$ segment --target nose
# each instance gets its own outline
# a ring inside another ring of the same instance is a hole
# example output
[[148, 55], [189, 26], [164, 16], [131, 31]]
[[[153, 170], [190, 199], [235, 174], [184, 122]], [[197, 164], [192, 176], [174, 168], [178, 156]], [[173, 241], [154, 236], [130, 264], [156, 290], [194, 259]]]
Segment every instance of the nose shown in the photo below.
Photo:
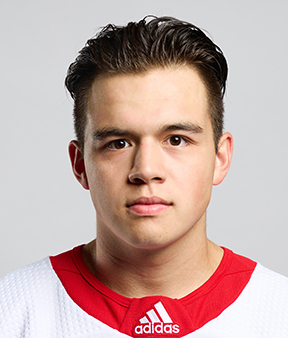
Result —
[[154, 182], [163, 183], [166, 179], [166, 174], [164, 156], [163, 151], [158, 143], [152, 141], [143, 142], [136, 147], [135, 150], [132, 167], [129, 173], [128, 178], [131, 183], [138, 184], [148, 184]]

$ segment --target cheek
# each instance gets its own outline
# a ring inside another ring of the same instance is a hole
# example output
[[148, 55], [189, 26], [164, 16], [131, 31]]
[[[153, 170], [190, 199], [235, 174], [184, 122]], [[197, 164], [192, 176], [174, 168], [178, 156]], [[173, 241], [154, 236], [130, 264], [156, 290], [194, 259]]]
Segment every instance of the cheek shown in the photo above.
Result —
[[173, 175], [175, 179], [176, 185], [181, 191], [185, 192], [185, 196], [192, 196], [192, 200], [199, 199], [197, 200], [203, 199], [206, 195], [211, 193], [213, 180], [213, 176], [214, 170], [213, 163], [209, 162], [205, 157], [203, 158], [199, 156], [192, 160], [188, 163], [180, 163], [176, 166], [174, 166]]
[[119, 166], [108, 161], [99, 161], [97, 165], [97, 159], [95, 162], [87, 166], [87, 176], [89, 184], [91, 196], [94, 204], [97, 208], [101, 205], [112, 204], [116, 198], [121, 190], [121, 186], [126, 182], [124, 170], [119, 168]]

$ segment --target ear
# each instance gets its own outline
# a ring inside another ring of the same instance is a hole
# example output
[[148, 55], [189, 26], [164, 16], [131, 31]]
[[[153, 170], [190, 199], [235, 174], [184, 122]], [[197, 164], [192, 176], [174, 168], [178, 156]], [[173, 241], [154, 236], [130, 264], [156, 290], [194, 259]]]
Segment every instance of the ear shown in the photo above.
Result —
[[233, 139], [231, 134], [229, 133], [224, 133], [221, 137], [219, 141], [218, 147], [218, 151], [216, 155], [215, 167], [214, 170], [213, 185], [217, 185], [221, 183], [225, 177], [230, 167], [231, 162], [232, 158], [233, 148]]
[[69, 144], [69, 154], [73, 172], [75, 176], [78, 181], [85, 189], [89, 190], [89, 186], [87, 178], [84, 160], [79, 146], [77, 141], [71, 141]]

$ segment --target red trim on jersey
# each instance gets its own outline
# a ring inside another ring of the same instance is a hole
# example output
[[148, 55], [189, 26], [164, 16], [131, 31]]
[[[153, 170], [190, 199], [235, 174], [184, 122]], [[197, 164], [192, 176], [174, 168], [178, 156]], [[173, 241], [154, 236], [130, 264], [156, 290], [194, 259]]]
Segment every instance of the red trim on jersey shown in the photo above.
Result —
[[[157, 296], [146, 297], [138, 299], [131, 299], [120, 295], [108, 288], [95, 277], [89, 270], [84, 261], [81, 251], [82, 245], [72, 250], [50, 258], [53, 268], [61, 281], [68, 294], [76, 304], [89, 314], [109, 326], [133, 337], [154, 337], [159, 336], [180, 337], [196, 330], [218, 316], [237, 299], [249, 281], [256, 266], [256, 263], [244, 257], [235, 254], [231, 251], [224, 248], [224, 256], [218, 268], [208, 281], [195, 291], [181, 299], [172, 299], [167, 297]], [[159, 333], [162, 325], [162, 334], [155, 334], [153, 324], [146, 324], [146, 330], [139, 320], [149, 311], [153, 309], [157, 316], [157, 311], [154, 306], [158, 301], [162, 304], [172, 320], [172, 324], [158, 324]], [[173, 330], [168, 334], [163, 333], [163, 327], [166, 325], [164, 329]], [[141, 334], [141, 330], [147, 331]]]

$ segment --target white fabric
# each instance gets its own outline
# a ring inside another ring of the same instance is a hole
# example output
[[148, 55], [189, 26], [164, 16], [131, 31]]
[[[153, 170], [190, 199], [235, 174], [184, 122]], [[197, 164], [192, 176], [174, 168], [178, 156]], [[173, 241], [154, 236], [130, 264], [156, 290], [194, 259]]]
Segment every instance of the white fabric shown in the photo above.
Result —
[[52, 269], [49, 258], [47, 258], [39, 262], [27, 266], [8, 275], [1, 280], [0, 285], [0, 338], [7, 338], [91, 338], [99, 337], [103, 338], [114, 337], [127, 337], [127, 335], [121, 333], [103, 324], [86, 313], [70, 299], [57, 276]]
[[[49, 257], [39, 262], [32, 264], [8, 275], [0, 281], [0, 338], [66, 338], [129, 337], [104, 324], [87, 314], [71, 300], [51, 266]], [[265, 268], [258, 264], [250, 281], [238, 299], [218, 317], [196, 331], [186, 336], [193, 338], [256, 338], [260, 337], [279, 338], [288, 338], [288, 279]]]
[[202, 338], [252, 338], [256, 337], [279, 338], [288, 338], [288, 279], [266, 268], [259, 264], [257, 264], [256, 268], [248, 284], [238, 299], [218, 317], [208, 323], [203, 327], [195, 332], [188, 335], [185, 337]]

